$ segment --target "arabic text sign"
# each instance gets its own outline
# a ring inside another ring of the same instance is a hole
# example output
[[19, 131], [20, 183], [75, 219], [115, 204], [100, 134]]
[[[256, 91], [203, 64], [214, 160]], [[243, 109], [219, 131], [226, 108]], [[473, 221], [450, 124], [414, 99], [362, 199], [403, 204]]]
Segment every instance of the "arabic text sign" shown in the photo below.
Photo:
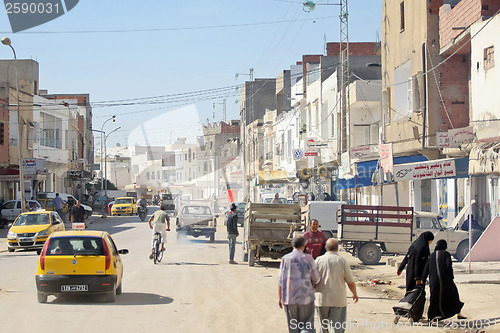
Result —
[[394, 165], [394, 181], [403, 181], [416, 180], [440, 178], [448, 177], [452, 177], [456, 176], [455, 160], [451, 159], [446, 160], [441, 160], [424, 162], [404, 164], [398, 165]]
[[457, 148], [464, 144], [472, 143], [474, 139], [474, 134], [472, 126], [468, 127], [461, 128], [455, 129], [451, 129], [446, 132], [437, 132], [437, 146], [440, 148]]

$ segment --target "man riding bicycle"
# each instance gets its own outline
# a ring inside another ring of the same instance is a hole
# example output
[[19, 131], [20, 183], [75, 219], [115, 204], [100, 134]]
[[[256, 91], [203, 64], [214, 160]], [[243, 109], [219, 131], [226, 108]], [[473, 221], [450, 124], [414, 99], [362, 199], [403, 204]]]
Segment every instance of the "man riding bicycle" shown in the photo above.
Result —
[[149, 259], [153, 260], [154, 256], [154, 236], [157, 232], [161, 234], [162, 240], [161, 247], [161, 251], [165, 251], [164, 243], [166, 242], [166, 231], [170, 231], [170, 221], [168, 215], [165, 211], [167, 206], [163, 205], [156, 211], [151, 217], [148, 222], [151, 230], [153, 228], [153, 235], [152, 250]]

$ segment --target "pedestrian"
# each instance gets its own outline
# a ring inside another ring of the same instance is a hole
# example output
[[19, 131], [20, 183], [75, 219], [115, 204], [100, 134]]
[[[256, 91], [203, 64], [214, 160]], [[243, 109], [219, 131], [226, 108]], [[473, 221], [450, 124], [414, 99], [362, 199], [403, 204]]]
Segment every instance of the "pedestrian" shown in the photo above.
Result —
[[279, 202], [279, 193], [276, 193], [274, 197], [271, 202], [271, 203], [276, 204], [280, 203]]
[[292, 241], [293, 251], [287, 254], [283, 257], [280, 265], [279, 280], [279, 304], [280, 308], [284, 307], [287, 318], [288, 331], [291, 333], [306, 332], [315, 332], [314, 315], [314, 287], [320, 280], [320, 276], [315, 262], [311, 255], [304, 253], [305, 245], [305, 240], [302, 234], [294, 237]]
[[425, 265], [429, 257], [430, 253], [429, 245], [433, 242], [434, 236], [429, 230], [423, 233], [413, 242], [403, 260], [399, 266], [397, 271], [397, 275], [400, 275], [402, 271], [406, 266], [406, 292], [413, 290], [418, 285], [424, 284], [422, 277]]
[[234, 259], [235, 250], [236, 244], [236, 240], [239, 235], [238, 228], [237, 229], [238, 216], [236, 210], [236, 204], [232, 203], [230, 207], [230, 211], [228, 215], [226, 224], [228, 237], [229, 249], [229, 264], [238, 264]]
[[83, 223], [85, 224], [85, 228], [87, 228], [86, 221], [86, 214], [85, 210], [83, 206], [81, 206], [81, 203], [78, 199], [75, 206], [74, 205], [71, 211], [71, 222], [74, 223]]
[[170, 230], [170, 220], [168, 215], [166, 211], [166, 205], [162, 204], [159, 210], [155, 211], [152, 215], [148, 221], [150, 229], [153, 229], [153, 237], [151, 255], [150, 253], [149, 260], [154, 258], [155, 233], [161, 233], [162, 240], [161, 243], [161, 252], [165, 251], [164, 243], [166, 242], [166, 232]]
[[430, 297], [430, 302], [428, 310], [428, 317], [429, 321], [434, 320], [440, 320], [452, 317], [456, 314], [458, 319], [467, 319], [460, 313], [464, 303], [460, 301], [458, 290], [454, 282], [454, 277], [450, 252], [446, 251], [447, 247], [447, 242], [442, 239], [438, 240], [434, 251], [430, 256], [421, 279], [425, 280], [429, 275]]
[[73, 197], [69, 196], [67, 199], [68, 211], [69, 213], [75, 205], [75, 201]]
[[316, 262], [321, 279], [316, 288], [316, 304], [319, 316], [321, 329], [323, 333], [331, 332], [340, 333], [344, 333], [346, 326], [347, 302], [346, 283], [350, 290], [354, 303], [358, 303], [358, 297], [354, 277], [349, 265], [345, 259], [338, 254], [339, 244], [336, 239], [331, 238], [326, 241], [326, 253], [316, 258]]
[[63, 218], [63, 201], [61, 197], [60, 198], [59, 193], [56, 193], [55, 197], [53, 200], [53, 204], [56, 211], [61, 218]]
[[325, 253], [325, 248], [326, 242], [328, 238], [319, 230], [319, 223], [317, 219], [313, 219], [311, 222], [310, 230], [309, 230], [303, 234], [304, 238], [305, 238], [306, 242], [305, 252], [310, 254], [315, 259], [320, 255]]

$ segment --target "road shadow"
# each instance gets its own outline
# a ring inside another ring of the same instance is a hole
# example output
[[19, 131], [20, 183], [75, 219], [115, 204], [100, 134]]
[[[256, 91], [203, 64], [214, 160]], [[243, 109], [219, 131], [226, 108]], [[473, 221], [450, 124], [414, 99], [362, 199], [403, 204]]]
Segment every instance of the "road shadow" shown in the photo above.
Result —
[[184, 262], [170, 262], [168, 263], [159, 263], [158, 265], [177, 266], [218, 266], [219, 264], [206, 263], [202, 263]]
[[255, 264], [254, 268], [268, 268], [279, 269], [280, 265], [280, 261], [256, 261]]
[[52, 301], [47, 303], [50, 304], [84, 305], [97, 305], [95, 304], [112, 306], [121, 305], [158, 305], [169, 304], [173, 302], [172, 298], [150, 293], [136, 293], [130, 292], [117, 295], [115, 303], [107, 303], [105, 300], [105, 295], [98, 294], [94, 295], [59, 295]]

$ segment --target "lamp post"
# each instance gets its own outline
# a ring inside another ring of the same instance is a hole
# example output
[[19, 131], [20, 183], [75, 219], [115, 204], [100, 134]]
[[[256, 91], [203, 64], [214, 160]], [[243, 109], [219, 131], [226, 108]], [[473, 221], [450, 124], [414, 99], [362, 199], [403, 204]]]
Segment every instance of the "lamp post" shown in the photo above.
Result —
[[16, 79], [16, 88], [17, 110], [18, 132], [18, 146], [19, 168], [19, 187], [21, 194], [21, 212], [25, 212], [25, 195], [24, 178], [23, 163], [21, 141], [22, 143], [22, 132], [23, 128], [21, 120], [20, 109], [19, 86], [18, 70], [17, 61], [17, 56], [15, 50], [11, 44], [11, 40], [7, 37], [3, 37], [1, 41], [3, 45], [9, 46], [13, 52], [14, 58], [15, 71]]
[[[109, 135], [116, 131], [120, 129], [121, 127], [119, 126], [106, 135], [104, 137], [104, 151], [105, 149], [104, 156], [104, 170], [105, 174], [106, 184], [104, 187], [105, 195], [107, 198], [107, 148], [106, 141]], [[101, 175], [102, 177], [102, 173], [101, 171]], [[101, 183], [102, 185], [102, 180]]]
[[114, 122], [115, 122], [116, 115], [113, 115], [113, 116], [105, 121], [101, 127], [100, 134], [101, 132], [101, 149], [100, 153], [101, 157], [100, 159], [101, 165], [101, 195], [102, 197], [103, 185], [103, 164], [102, 160], [103, 152], [103, 133], [105, 136], [105, 132], [103, 130], [104, 126], [107, 122], [111, 120]]

